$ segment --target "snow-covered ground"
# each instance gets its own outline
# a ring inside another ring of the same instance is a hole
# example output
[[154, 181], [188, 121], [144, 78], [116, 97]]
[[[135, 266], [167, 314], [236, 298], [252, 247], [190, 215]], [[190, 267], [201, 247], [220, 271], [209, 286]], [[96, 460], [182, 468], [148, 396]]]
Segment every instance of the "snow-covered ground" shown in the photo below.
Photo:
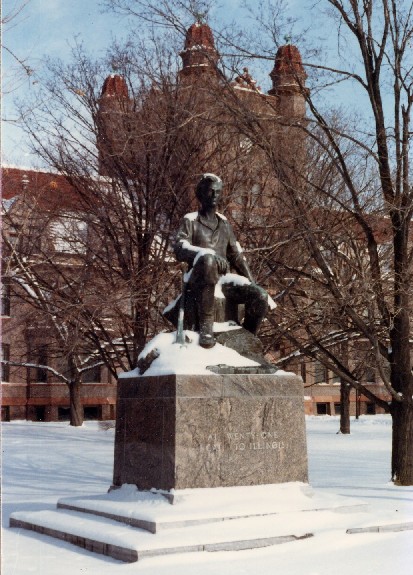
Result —
[[111, 575], [118, 574], [161, 575], [178, 573], [182, 575], [256, 575], [332, 575], [385, 575], [411, 575], [413, 568], [413, 531], [352, 534], [346, 534], [342, 524], [349, 528], [364, 524], [369, 526], [413, 522], [413, 487], [396, 487], [390, 483], [391, 422], [389, 416], [364, 416], [357, 421], [352, 420], [352, 432], [350, 436], [337, 435], [338, 417], [307, 417], [310, 483], [317, 492], [348, 496], [369, 504], [369, 512], [349, 512], [333, 525], [320, 517], [312, 538], [256, 550], [181, 554], [147, 559], [131, 564], [125, 564], [34, 533], [8, 528], [9, 514], [15, 511], [54, 509], [57, 500], [62, 497], [105, 493], [112, 479], [114, 429], [105, 431], [92, 421], [81, 428], [71, 428], [67, 423], [44, 423], [14, 422], [2, 424], [3, 454], [3, 504], [2, 575]]

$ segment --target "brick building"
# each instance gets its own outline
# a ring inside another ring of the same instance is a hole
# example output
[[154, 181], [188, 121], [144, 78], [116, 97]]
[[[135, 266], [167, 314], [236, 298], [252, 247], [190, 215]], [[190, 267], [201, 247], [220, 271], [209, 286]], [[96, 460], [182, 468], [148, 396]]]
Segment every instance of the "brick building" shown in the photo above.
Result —
[[[64, 377], [67, 372], [63, 354], [56, 353], [56, 343], [50, 334], [53, 328], [47, 316], [25, 302], [24, 291], [30, 288], [19, 275], [20, 286], [13, 285], [12, 291], [13, 271], [8, 266], [7, 251], [11, 245], [22, 257], [36, 266], [41, 246], [52, 240], [51, 254], [62, 269], [77, 269], [76, 254], [73, 243], [73, 226], [81, 234], [83, 230], [82, 215], [79, 211], [77, 193], [60, 174], [11, 167], [3, 169], [2, 176], [3, 200], [3, 231], [5, 237], [2, 284], [2, 357], [16, 364], [3, 364], [1, 394], [2, 420], [23, 419], [43, 421], [69, 420], [69, 388], [59, 375]], [[115, 412], [116, 390], [116, 380], [99, 361], [95, 361], [92, 368], [84, 372], [82, 391], [83, 410], [86, 419], [113, 419]], [[31, 226], [30, 234], [25, 233], [24, 226]]]
[[[249, 164], [249, 185], [243, 185], [254, 198], [230, 196], [226, 209], [235, 222], [244, 218], [246, 214], [258, 220], [270, 210], [279, 192], [277, 178], [262, 168], [261, 151], [253, 148], [242, 127], [249, 119], [249, 111], [259, 111], [265, 127], [266, 144], [276, 150], [275, 161], [288, 166], [291, 173], [299, 166], [305, 153], [304, 133], [296, 128], [297, 123], [306, 123], [305, 99], [303, 92], [306, 77], [298, 49], [290, 44], [280, 47], [276, 55], [273, 69], [268, 71], [273, 84], [267, 94], [263, 93], [246, 69], [231, 82], [225, 80], [217, 67], [219, 57], [210, 28], [197, 22], [188, 29], [177, 79], [178, 98], [181, 112], [202, 118], [198, 123], [191, 122], [182, 131], [182, 139], [192, 140], [200, 150], [193, 169], [199, 173], [204, 171], [221, 173], [224, 165], [228, 187], [239, 191], [238, 175], [244, 162]], [[6, 264], [3, 268], [2, 320], [3, 324], [3, 359], [28, 365], [5, 364], [2, 368], [2, 419], [28, 419], [50, 421], [68, 418], [70, 400], [68, 386], [52, 372], [40, 367], [47, 364], [55, 367], [57, 372], [62, 373], [58, 355], [53, 353], [47, 337], [48, 327], [42, 318], [20, 300], [17, 306], [11, 297], [9, 271]], [[76, 242], [83, 241], [82, 214], [78, 209], [77, 192], [62, 175], [18, 168], [4, 168], [3, 173], [3, 209], [15, 211], [22, 220], [27, 219], [27, 198], [49, 217], [48, 221], [36, 221], [37, 231], [31, 237], [43, 242], [46, 227], [54, 229], [53, 252], [60, 266], [76, 269]], [[99, 157], [99, 172], [103, 178], [111, 178], [121, 159], [124, 167], [130, 165], [135, 170], [136, 154], [146, 128], [147, 118], [162, 106], [167, 104], [161, 91], [154, 86], [138, 109], [124, 78], [114, 73], [104, 82], [99, 103], [97, 142]], [[116, 379], [102, 363], [96, 360], [83, 374], [82, 401], [85, 418], [110, 419], [115, 415]], [[333, 375], [314, 363], [290, 364], [294, 370], [301, 372], [306, 386], [306, 413], [311, 414], [338, 414], [340, 409], [339, 384]], [[375, 413], [375, 407], [367, 399], [351, 392], [351, 413]], [[229, 106], [236, 111], [239, 125], [235, 126], [227, 111]], [[32, 242], [25, 257], [36, 257], [36, 241]], [[9, 229], [13, 241], [18, 246], [18, 231]], [[68, 226], [76, 230], [76, 240], [70, 240]], [[204, 138], [199, 146], [198, 138], [201, 131]], [[85, 363], [91, 351], [85, 349]], [[372, 380], [369, 385], [376, 386], [381, 384]]]

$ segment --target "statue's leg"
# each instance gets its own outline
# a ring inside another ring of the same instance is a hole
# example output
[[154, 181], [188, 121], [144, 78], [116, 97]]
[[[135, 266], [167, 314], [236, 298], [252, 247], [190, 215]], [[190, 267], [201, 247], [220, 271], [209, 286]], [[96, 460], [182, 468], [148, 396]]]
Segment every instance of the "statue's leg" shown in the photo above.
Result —
[[256, 334], [268, 310], [268, 296], [266, 291], [256, 284], [244, 285], [224, 284], [222, 288], [224, 295], [229, 299], [234, 301], [239, 304], [245, 304], [245, 313], [243, 327], [252, 333]]
[[205, 348], [212, 348], [215, 344], [215, 340], [213, 334], [214, 312], [214, 298], [215, 286], [219, 279], [219, 275], [215, 258], [212, 254], [206, 254], [199, 259], [192, 270], [191, 277], [189, 281], [195, 300], [199, 318], [200, 334], [199, 344]]

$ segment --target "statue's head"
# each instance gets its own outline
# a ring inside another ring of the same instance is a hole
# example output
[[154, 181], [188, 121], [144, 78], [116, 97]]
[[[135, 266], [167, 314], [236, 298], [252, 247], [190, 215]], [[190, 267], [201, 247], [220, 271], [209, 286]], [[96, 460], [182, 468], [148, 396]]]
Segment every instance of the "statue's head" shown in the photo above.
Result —
[[208, 173], [202, 174], [202, 176], [196, 187], [196, 196], [202, 207], [205, 208], [216, 207], [219, 201], [222, 189], [222, 181], [219, 177], [214, 174]]

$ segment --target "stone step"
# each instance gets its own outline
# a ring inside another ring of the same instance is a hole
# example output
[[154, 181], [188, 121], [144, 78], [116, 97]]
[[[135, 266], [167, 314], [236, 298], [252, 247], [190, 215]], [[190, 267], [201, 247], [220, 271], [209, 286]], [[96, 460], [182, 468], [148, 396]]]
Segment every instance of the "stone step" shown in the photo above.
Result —
[[118, 560], [131, 563], [144, 558], [168, 554], [207, 551], [245, 550], [290, 542], [310, 537], [313, 533], [306, 531], [307, 520], [304, 527], [298, 520], [291, 531], [286, 529], [281, 520], [273, 517], [261, 517], [257, 526], [257, 518], [237, 519], [230, 522], [224, 522], [212, 529], [207, 525], [200, 525], [187, 528], [170, 529], [160, 534], [152, 534], [145, 530], [124, 525], [109, 519], [61, 509], [54, 511], [18, 512], [11, 514], [10, 527], [26, 529], [67, 542], [86, 550], [108, 556]]
[[242, 487], [180, 490], [172, 494], [166, 493], [140, 491], [131, 485], [116, 489], [104, 494], [86, 497], [61, 498], [57, 504], [57, 508], [92, 514], [110, 519], [155, 533], [168, 529], [215, 523], [237, 519], [274, 515], [296, 512], [324, 510], [347, 511], [365, 510], [367, 506], [357, 500], [325, 494], [321, 495], [316, 492], [307, 484], [297, 482], [277, 486], [269, 485]]
[[367, 526], [346, 529], [347, 534], [372, 533], [382, 533], [397, 532], [409, 530], [413, 530], [413, 522], [409, 521], [401, 523], [393, 523], [381, 525]]
[[355, 499], [320, 493], [314, 490], [307, 484], [297, 482], [287, 484], [178, 490], [173, 492], [139, 491], [134, 485], [124, 485], [120, 488], [96, 496], [63, 498], [58, 503], [58, 508], [54, 511], [16, 512], [11, 515], [10, 526], [30, 530], [68, 542], [87, 550], [105, 555], [124, 562], [134, 562], [141, 558], [167, 554], [204, 551], [242, 550], [274, 545], [310, 537], [319, 529], [325, 529], [326, 521], [344, 531], [348, 528], [346, 511], [366, 513], [368, 506]]
[[79, 516], [55, 511], [40, 511], [38, 512], [15, 512], [10, 517], [10, 527], [28, 530], [70, 543], [85, 550], [105, 555], [124, 562], [134, 562], [138, 560], [137, 551], [122, 540], [122, 533], [117, 536], [116, 531], [120, 528], [117, 523], [112, 530], [106, 525], [104, 533], [96, 528], [96, 520], [85, 517], [79, 518]]

